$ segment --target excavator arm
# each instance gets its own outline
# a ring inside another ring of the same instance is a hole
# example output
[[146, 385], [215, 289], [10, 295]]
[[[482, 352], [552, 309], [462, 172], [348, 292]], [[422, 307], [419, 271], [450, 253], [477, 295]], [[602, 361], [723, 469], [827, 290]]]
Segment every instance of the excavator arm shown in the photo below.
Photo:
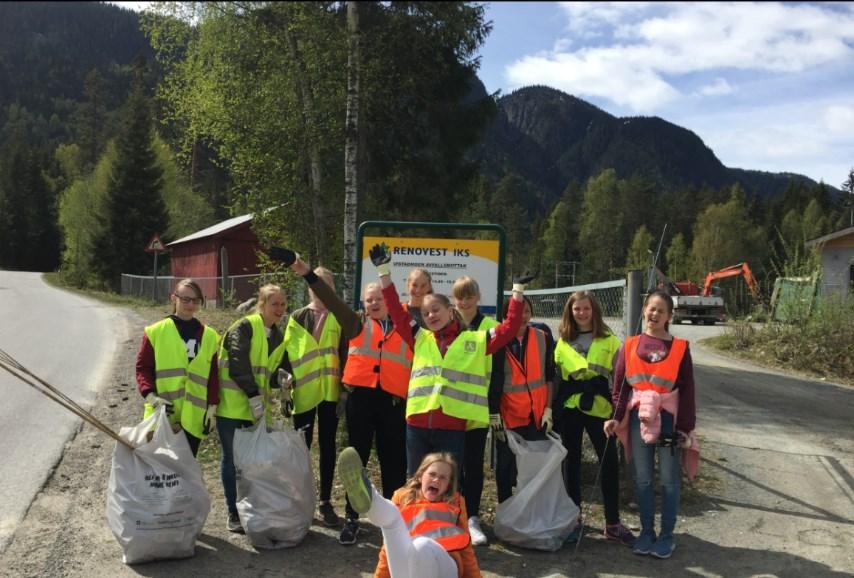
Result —
[[759, 285], [747, 263], [743, 262], [717, 271], [708, 273], [705, 278], [702, 294], [704, 296], [710, 296], [713, 282], [720, 279], [736, 276], [743, 276], [746, 283], [752, 295], [758, 300], [761, 298], [760, 294]]

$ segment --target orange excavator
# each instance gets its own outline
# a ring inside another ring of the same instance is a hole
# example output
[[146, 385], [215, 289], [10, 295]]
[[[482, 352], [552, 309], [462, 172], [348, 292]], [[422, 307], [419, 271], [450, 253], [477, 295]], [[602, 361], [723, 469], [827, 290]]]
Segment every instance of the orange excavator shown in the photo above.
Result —
[[717, 280], [740, 275], [743, 276], [747, 286], [751, 293], [757, 300], [761, 300], [761, 296], [759, 286], [749, 266], [745, 261], [736, 265], [730, 266], [714, 272], [709, 272], [705, 278], [702, 291], [702, 296], [708, 296], [712, 294], [712, 283]]

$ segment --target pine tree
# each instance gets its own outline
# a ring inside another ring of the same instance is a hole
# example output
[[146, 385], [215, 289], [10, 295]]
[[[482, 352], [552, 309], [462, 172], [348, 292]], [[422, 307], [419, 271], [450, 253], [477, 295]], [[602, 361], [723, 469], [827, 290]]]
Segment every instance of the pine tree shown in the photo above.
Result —
[[144, 61], [138, 60], [135, 64], [135, 80], [123, 111], [122, 125], [117, 140], [117, 156], [107, 191], [105, 214], [101, 216], [105, 223], [104, 231], [95, 239], [94, 267], [101, 280], [114, 290], [120, 287], [120, 273], [144, 274], [151, 271], [151, 259], [144, 249], [153, 234], [166, 231], [169, 224], [165, 205], [162, 196], [163, 172], [158, 165], [153, 143], [152, 119], [149, 101], [145, 94], [143, 81]]

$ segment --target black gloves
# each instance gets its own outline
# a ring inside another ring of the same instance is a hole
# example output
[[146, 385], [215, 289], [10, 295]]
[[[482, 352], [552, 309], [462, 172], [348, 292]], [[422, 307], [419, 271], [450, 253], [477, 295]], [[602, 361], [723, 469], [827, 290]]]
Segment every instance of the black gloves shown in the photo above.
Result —
[[290, 266], [296, 261], [297, 255], [294, 251], [286, 248], [274, 246], [268, 252], [269, 257], [274, 260], [282, 262], [286, 266]]
[[522, 285], [526, 285], [536, 277], [538, 273], [531, 273], [530, 271], [526, 271], [520, 275], [514, 276], [512, 281], [514, 285], [518, 284]]
[[376, 244], [370, 249], [369, 254], [371, 260], [374, 265], [378, 267], [383, 264], [389, 263], [391, 260], [391, 256], [388, 251], [388, 247], [383, 243], [382, 245]]

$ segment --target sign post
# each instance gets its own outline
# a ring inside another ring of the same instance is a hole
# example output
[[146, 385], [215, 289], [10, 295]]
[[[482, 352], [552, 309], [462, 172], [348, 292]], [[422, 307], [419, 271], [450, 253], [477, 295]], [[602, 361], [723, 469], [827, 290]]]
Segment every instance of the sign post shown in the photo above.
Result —
[[153, 279], [152, 300], [156, 302], [157, 272], [157, 267], [158, 253], [168, 251], [160, 238], [158, 233], [155, 233], [146, 247], [144, 251], [153, 253]]
[[[437, 293], [450, 295], [454, 281], [461, 276], [468, 275], [477, 281], [481, 289], [481, 311], [485, 314], [491, 314], [500, 319], [503, 296], [503, 286], [506, 234], [500, 225], [490, 224], [403, 222], [399, 221], [367, 221], [360, 225], [357, 238], [357, 268], [353, 299], [355, 307], [359, 305], [361, 286], [376, 279], [368, 253], [373, 244], [386, 243], [391, 254], [391, 275], [402, 301], [407, 299], [405, 279], [411, 269], [420, 268], [430, 272], [434, 289]], [[494, 239], [477, 239], [462, 235], [453, 235], [459, 231], [492, 232]], [[401, 232], [394, 235], [365, 235], [367, 229]], [[432, 236], [426, 237], [407, 236], [406, 231], [426, 231]]]

